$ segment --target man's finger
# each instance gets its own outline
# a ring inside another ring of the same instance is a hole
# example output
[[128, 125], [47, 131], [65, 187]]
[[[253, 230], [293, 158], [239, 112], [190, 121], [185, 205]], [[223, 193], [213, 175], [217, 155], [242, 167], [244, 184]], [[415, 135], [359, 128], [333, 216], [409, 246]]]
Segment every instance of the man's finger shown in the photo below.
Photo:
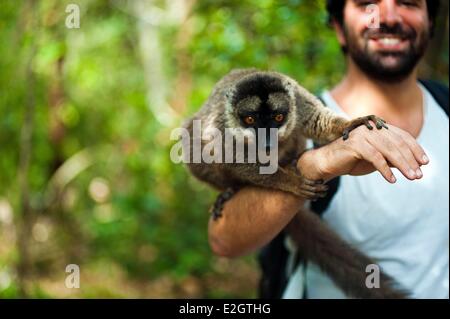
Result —
[[420, 168], [421, 164], [422, 163], [418, 162], [410, 147], [406, 142], [402, 136], [394, 132], [390, 132], [389, 134], [383, 133], [386, 138], [389, 139], [401, 154], [406, 162], [409, 166], [408, 176], [412, 177], [415, 175], [417, 180], [423, 177], [423, 174]]
[[415, 158], [417, 162], [418, 162], [422, 165], [425, 165], [429, 163], [429, 159], [424, 150], [410, 134], [398, 128], [393, 126], [389, 126], [390, 129], [397, 134], [401, 136], [406, 143], [407, 143]]
[[381, 174], [389, 183], [395, 183], [396, 179], [384, 156], [374, 147], [367, 141], [364, 146], [360, 148], [360, 153], [363, 159], [371, 163]]
[[415, 180], [418, 177], [416, 171], [415, 166], [411, 167], [407, 157], [398, 148], [396, 144], [392, 142], [391, 138], [388, 137], [383, 134], [375, 134], [368, 137], [368, 142], [388, 161], [395, 167], [407, 178], [411, 180]]

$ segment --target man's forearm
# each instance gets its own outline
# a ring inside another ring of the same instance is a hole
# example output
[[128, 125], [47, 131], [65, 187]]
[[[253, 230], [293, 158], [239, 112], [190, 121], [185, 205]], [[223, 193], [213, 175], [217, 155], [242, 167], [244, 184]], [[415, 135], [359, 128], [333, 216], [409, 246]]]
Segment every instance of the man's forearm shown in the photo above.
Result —
[[223, 216], [217, 220], [210, 219], [209, 226], [209, 240], [211, 247], [215, 254], [227, 257], [235, 257], [247, 254], [260, 248], [266, 244], [271, 240], [286, 226], [296, 213], [301, 205], [303, 205], [303, 200], [288, 193], [260, 188], [252, 187], [246, 187], [233, 196], [226, 204], [223, 211]]
[[[235, 257], [250, 253], [262, 247], [273, 239], [292, 219], [299, 209], [304, 203], [305, 200], [286, 192], [279, 191], [255, 187], [246, 187], [233, 196], [226, 204], [222, 213], [222, 217], [217, 220], [210, 219], [209, 224], [209, 239], [210, 245], [215, 254], [227, 257]], [[313, 180], [325, 179], [332, 176], [321, 171], [321, 167], [318, 162], [317, 156], [323, 156], [323, 154], [317, 154], [317, 150], [311, 150], [301, 155], [305, 160], [299, 161], [298, 168], [306, 178]]]

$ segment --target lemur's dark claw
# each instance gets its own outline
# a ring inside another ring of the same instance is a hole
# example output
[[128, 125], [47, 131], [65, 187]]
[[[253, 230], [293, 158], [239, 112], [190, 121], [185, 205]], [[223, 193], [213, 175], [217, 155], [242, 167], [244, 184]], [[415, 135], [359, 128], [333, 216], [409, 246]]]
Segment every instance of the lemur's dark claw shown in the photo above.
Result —
[[216, 209], [213, 209], [210, 211], [214, 221], [215, 221], [222, 217], [222, 214], [220, 210]]
[[348, 139], [349, 137], [349, 130], [347, 129], [345, 129], [343, 133], [343, 139], [344, 141]]
[[387, 122], [381, 119], [378, 119], [376, 123], [377, 129], [379, 129], [379, 130], [383, 128], [388, 129], [389, 129], [387, 125], [385, 123]]
[[219, 194], [215, 202], [211, 208], [210, 211], [214, 221], [222, 217], [222, 211], [225, 204], [235, 193], [237, 191], [232, 188], [228, 188], [223, 192]]
[[373, 127], [370, 123], [368, 119], [365, 121], [365, 125], [369, 130], [373, 130]]
[[389, 129], [385, 123], [387, 122], [382, 119], [374, 115], [370, 115], [368, 116], [362, 117], [355, 119], [351, 121], [347, 128], [344, 129], [343, 134], [343, 139], [344, 141], [348, 139], [349, 137], [349, 133], [353, 130], [362, 125], [365, 125], [369, 130], [373, 130], [373, 126], [371, 125], [370, 121], [374, 122], [378, 130], [379, 130], [383, 128]]

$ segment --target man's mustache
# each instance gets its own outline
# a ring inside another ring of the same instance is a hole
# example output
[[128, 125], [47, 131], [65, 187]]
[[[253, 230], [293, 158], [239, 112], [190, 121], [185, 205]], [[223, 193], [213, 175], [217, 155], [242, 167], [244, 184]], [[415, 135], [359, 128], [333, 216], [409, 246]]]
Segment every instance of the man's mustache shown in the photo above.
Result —
[[380, 24], [380, 28], [369, 28], [364, 31], [365, 38], [370, 39], [376, 39], [385, 37], [390, 36], [399, 38], [403, 40], [411, 40], [416, 38], [417, 34], [414, 29], [410, 28], [405, 28], [400, 24], [396, 24], [392, 26], [389, 26], [385, 24]]

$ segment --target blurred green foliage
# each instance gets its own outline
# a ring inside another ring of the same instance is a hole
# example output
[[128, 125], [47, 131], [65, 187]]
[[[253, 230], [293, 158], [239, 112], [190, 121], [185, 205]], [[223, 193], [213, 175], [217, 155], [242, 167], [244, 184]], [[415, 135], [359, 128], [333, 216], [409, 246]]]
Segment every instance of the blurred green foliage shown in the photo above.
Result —
[[[344, 72], [344, 61], [332, 31], [327, 27], [323, 1], [227, 0], [197, 0], [184, 23], [155, 26], [163, 59], [159, 66], [166, 78], [161, 80], [168, 89], [167, 103], [178, 97], [177, 80], [181, 74], [187, 75], [191, 84], [173, 125], [157, 121], [159, 111], [164, 112], [162, 105], [149, 105], [147, 80], [139, 49], [138, 20], [128, 1], [76, 0], [81, 10], [81, 29], [65, 28], [66, 5], [75, 1], [18, 1], [4, 0], [0, 9], [0, 219], [0, 297], [18, 297], [24, 284], [31, 297], [127, 297], [132, 296], [149, 297], [255, 297], [258, 270], [251, 257], [229, 262], [212, 256], [207, 241], [208, 208], [214, 198], [214, 193], [190, 177], [183, 166], [174, 164], [169, 159], [171, 129], [202, 105], [215, 82], [232, 68], [251, 67], [277, 70], [289, 74], [313, 91], [317, 92], [337, 82]], [[22, 137], [28, 111], [32, 116], [32, 138], [30, 152], [30, 166], [24, 173], [29, 190], [30, 213], [24, 217], [22, 201], [26, 193], [19, 181], [20, 164], [25, 152]], [[20, 283], [16, 265], [22, 260], [16, 245], [23, 218], [30, 220], [30, 233], [26, 235], [31, 261], [25, 283]], [[80, 263], [82, 275], [81, 290], [74, 293], [63, 289], [65, 264]], [[448, 41], [437, 65], [448, 69]], [[73, 176], [55, 187], [54, 182], [61, 173]], [[150, 0], [152, 7], [164, 10], [166, 2]], [[190, 33], [183, 29], [187, 25]]]

